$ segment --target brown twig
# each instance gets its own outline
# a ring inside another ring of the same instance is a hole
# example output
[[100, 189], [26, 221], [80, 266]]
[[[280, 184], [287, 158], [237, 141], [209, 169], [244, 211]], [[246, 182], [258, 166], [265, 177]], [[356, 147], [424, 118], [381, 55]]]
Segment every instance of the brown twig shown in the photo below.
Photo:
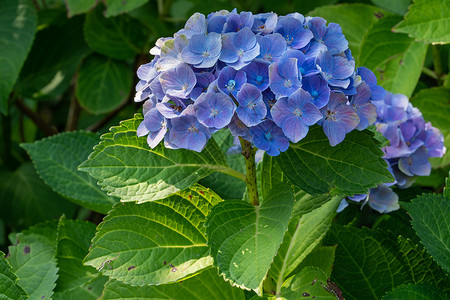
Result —
[[69, 110], [68, 116], [66, 124], [66, 131], [72, 131], [77, 129], [79, 117], [80, 116], [81, 108], [79, 105], [74, 91], [71, 96], [71, 100]]
[[32, 110], [24, 103], [22, 99], [16, 99], [15, 103], [19, 110], [33, 121], [36, 125], [46, 136], [50, 136], [58, 133], [57, 128], [49, 124], [38, 114]]

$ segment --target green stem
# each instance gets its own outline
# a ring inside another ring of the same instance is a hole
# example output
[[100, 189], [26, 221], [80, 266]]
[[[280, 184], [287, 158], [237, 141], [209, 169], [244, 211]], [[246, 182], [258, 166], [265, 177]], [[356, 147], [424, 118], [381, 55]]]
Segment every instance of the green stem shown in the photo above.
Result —
[[218, 172], [229, 175], [233, 177], [237, 178], [245, 182], [246, 182], [246, 175], [241, 172], [235, 170], [229, 167], [226, 167], [221, 166], [217, 167], [210, 167], [213, 169]]
[[435, 72], [435, 71], [432, 70], [428, 68], [424, 67], [423, 66], [422, 72], [426, 75], [432, 78], [437, 80], [438, 78]]
[[442, 62], [440, 52], [438, 46], [434, 45], [433, 44], [431, 48], [432, 50], [433, 61], [434, 67], [434, 71], [437, 77], [438, 84], [441, 84], [442, 82]]
[[257, 187], [256, 172], [255, 156], [257, 148], [252, 148], [251, 143], [239, 137], [241, 144], [242, 149], [242, 153], [245, 159], [246, 169], [246, 180], [245, 180], [247, 187], [247, 192], [249, 197], [250, 203], [255, 206], [259, 206], [259, 200]]

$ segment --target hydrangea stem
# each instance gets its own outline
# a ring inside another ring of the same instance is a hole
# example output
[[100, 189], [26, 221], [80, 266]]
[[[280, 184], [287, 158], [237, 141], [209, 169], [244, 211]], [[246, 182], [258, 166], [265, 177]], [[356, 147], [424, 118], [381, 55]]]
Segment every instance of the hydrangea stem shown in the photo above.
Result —
[[251, 143], [239, 137], [241, 143], [242, 153], [245, 159], [246, 169], [246, 180], [245, 180], [247, 187], [247, 191], [250, 203], [255, 206], [259, 206], [259, 200], [257, 187], [256, 172], [255, 156], [257, 148], [252, 148]]

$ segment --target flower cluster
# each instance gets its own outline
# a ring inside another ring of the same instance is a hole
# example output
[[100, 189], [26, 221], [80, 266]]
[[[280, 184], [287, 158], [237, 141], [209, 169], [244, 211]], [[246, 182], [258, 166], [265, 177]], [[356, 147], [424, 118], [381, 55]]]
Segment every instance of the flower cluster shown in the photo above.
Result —
[[[382, 213], [390, 212], [399, 208], [398, 199], [398, 195], [390, 188], [393, 186], [400, 188], [407, 188], [413, 184], [417, 176], [428, 176], [431, 171], [430, 157], [442, 157], [446, 150], [444, 146], [444, 139], [442, 133], [430, 123], [426, 123], [420, 111], [411, 104], [406, 96], [398, 94], [387, 93], [383, 101], [374, 102], [377, 108], [377, 119], [375, 124], [378, 130], [389, 142], [388, 146], [383, 147], [385, 161], [388, 163], [388, 167], [395, 178], [395, 182], [390, 184], [384, 184], [375, 188], [370, 190], [369, 194], [359, 195], [348, 199], [359, 202], [364, 200], [374, 209]], [[348, 204], [344, 199], [339, 209], [339, 211], [345, 208]]]
[[140, 80], [136, 87], [135, 101], [145, 101], [143, 108], [144, 118], [138, 129], [138, 136], [147, 136], [149, 147], [154, 147], [163, 140], [166, 147], [175, 149], [180, 148], [201, 151], [214, 132], [222, 128], [228, 128], [234, 136], [242, 137], [273, 156], [287, 150], [290, 142], [296, 143], [307, 135], [309, 127], [315, 124], [321, 125], [332, 146], [341, 142], [352, 129], [362, 130], [375, 122], [376, 116], [376, 106], [371, 102], [383, 99], [385, 91], [376, 84], [376, 79], [371, 72], [363, 68], [357, 71], [346, 40], [338, 24], [330, 23], [319, 17], [306, 17], [297, 13], [281, 16], [274, 13], [254, 14], [247, 12], [238, 13], [234, 10], [214, 12], [207, 16], [197, 13], [190, 17], [185, 26], [172, 37], [159, 39], [149, 52], [156, 57], [149, 63], [141, 66], [137, 73]]

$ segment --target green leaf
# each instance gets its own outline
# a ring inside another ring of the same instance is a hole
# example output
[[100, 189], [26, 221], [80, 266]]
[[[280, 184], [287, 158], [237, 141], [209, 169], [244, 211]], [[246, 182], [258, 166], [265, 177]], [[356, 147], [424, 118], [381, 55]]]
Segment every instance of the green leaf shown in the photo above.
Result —
[[289, 181], [311, 195], [327, 193], [331, 192], [335, 194], [343, 195], [364, 194], [369, 188], [373, 188], [382, 183], [392, 182], [393, 178], [388, 170], [385, 161], [381, 158], [383, 153], [375, 141], [371, 132], [367, 131], [353, 131], [347, 135], [343, 142], [333, 147], [329, 143], [328, 139], [323, 132], [322, 127], [316, 126], [310, 128], [308, 135], [298, 143], [290, 145], [289, 150], [274, 158]]
[[392, 12], [400, 15], [404, 15], [407, 11], [408, 10], [408, 6], [411, 4], [411, 0], [397, 0], [393, 1], [389, 0], [371, 0], [372, 3], [376, 5]]
[[399, 93], [410, 97], [415, 89], [421, 73], [423, 66], [428, 46], [429, 45], [419, 42], [413, 42], [402, 56], [395, 57], [387, 62], [385, 65], [379, 67], [378, 69], [374, 70], [375, 75], [379, 78], [379, 84], [387, 90], [395, 94]]
[[421, 74], [427, 49], [427, 45], [413, 40], [406, 35], [392, 32], [392, 27], [402, 18], [395, 16], [388, 16], [373, 24], [366, 32], [363, 37], [360, 50], [359, 65], [368, 67], [374, 71], [377, 76], [379, 84], [389, 91], [395, 93], [402, 93], [409, 97], [412, 95]]
[[78, 67], [81, 61], [90, 51], [83, 38], [83, 28], [84, 16], [78, 16], [65, 21], [56, 25], [52, 25], [38, 32], [29, 56], [28, 57], [20, 74], [16, 89], [22, 96], [38, 99], [53, 99], [62, 94], [67, 90]]
[[264, 278], [281, 243], [291, 215], [293, 204], [293, 198], [291, 190], [287, 184], [276, 185], [259, 206], [254, 206], [247, 202], [236, 200], [225, 201], [215, 206], [209, 215], [206, 223], [208, 240], [208, 244], [211, 248], [211, 254], [214, 258], [215, 264], [227, 279], [242, 287], [256, 289]]
[[405, 263], [404, 264], [409, 271], [412, 279], [412, 283], [418, 284], [420, 283], [424, 283], [435, 286], [437, 288], [447, 292], [450, 292], [450, 280], [448, 275], [432, 258], [422, 247], [414, 243], [410, 240], [401, 236], [397, 236], [397, 243], [399, 248], [399, 252], [402, 256]]
[[409, 7], [409, 11], [405, 16], [404, 21], [400, 22], [394, 29], [394, 31], [406, 33], [417, 40], [429, 43], [439, 44], [442, 43], [450, 43], [450, 32], [448, 28], [450, 20], [450, 2], [446, 0], [415, 0], [413, 4]]
[[282, 284], [294, 270], [319, 243], [323, 238], [331, 226], [331, 222], [336, 213], [336, 210], [343, 197], [335, 197], [321, 207], [310, 212], [304, 215], [292, 218], [289, 224], [288, 230], [285, 235], [282, 243], [273, 262], [269, 273], [271, 277], [275, 282], [277, 295], [281, 290]]
[[198, 185], [165, 199], [142, 204], [128, 203], [118, 203], [99, 226], [90, 251], [85, 260], [85, 264], [95, 267], [109, 277], [134, 285], [161, 284], [179, 280], [197, 272], [211, 265], [213, 261], [209, 254], [209, 249], [206, 242], [204, 223], [207, 215], [213, 205], [218, 203], [222, 200], [211, 191]]
[[445, 299], [448, 297], [442, 293], [438, 290], [429, 286], [420, 284], [407, 284], [409, 285], [404, 285], [397, 287], [383, 296], [382, 300], [399, 300], [397, 299], [406, 300], [426, 300]]
[[412, 225], [420, 239], [422, 243], [434, 259], [446, 270], [450, 273], [450, 200], [442, 195], [430, 194], [425, 194], [413, 200], [409, 203], [402, 203], [402, 206], [405, 206], [412, 219]]
[[[267, 196], [270, 191], [275, 185], [281, 182], [286, 182], [287, 180], [279, 167], [275, 162], [274, 157], [264, 154], [262, 162], [261, 177], [262, 177], [261, 186], [261, 193], [264, 200]], [[297, 199], [294, 197], [296, 201]]]
[[28, 298], [27, 294], [17, 283], [18, 279], [16, 275], [11, 271], [11, 267], [4, 257], [6, 255], [0, 251], [0, 299], [10, 299], [19, 300]]
[[[339, 5], [322, 6], [316, 9], [306, 15], [322, 17], [329, 22], [337, 23], [341, 26], [342, 31], [349, 43], [349, 47], [354, 58], [357, 59], [360, 52], [360, 46], [365, 32], [375, 23], [388, 12], [383, 9], [373, 6], [365, 4], [343, 4]], [[355, 62], [359, 65], [358, 61]]]
[[99, 184], [112, 195], [120, 197], [122, 201], [136, 201], [140, 203], [164, 198], [186, 188], [215, 171], [229, 170], [220, 149], [212, 138], [201, 153], [183, 149], [172, 150], [165, 148], [162, 143], [153, 149], [149, 147], [145, 137], [137, 137], [136, 130], [143, 119], [141, 115], [135, 115], [134, 119], [122, 121], [120, 126], [112, 127], [109, 133], [102, 136], [101, 141], [94, 149], [88, 160], [81, 164], [79, 169], [90, 173], [95, 179], [99, 180]]
[[394, 33], [391, 31], [392, 27], [402, 19], [400, 16], [387, 16], [372, 25], [366, 32], [363, 37], [360, 48], [359, 59], [359, 65], [364, 66], [372, 70], [374, 70], [391, 59], [395, 56], [403, 54], [414, 41], [414, 40], [409, 37], [405, 34], [398, 33]]
[[424, 118], [427, 122], [432, 122], [432, 125], [442, 130], [450, 131], [450, 123], [448, 117], [450, 114], [450, 90], [442, 87], [433, 87], [435, 88], [424, 89], [420, 90], [411, 100], [412, 104], [420, 110], [423, 114]]
[[410, 282], [408, 271], [400, 257], [398, 257], [398, 248], [392, 236], [382, 232], [373, 231], [366, 228], [360, 229], [352, 227], [333, 226], [326, 239], [326, 244], [331, 245], [338, 244], [336, 251], [336, 256], [332, 274], [332, 278], [338, 285], [346, 299], [379, 299], [388, 291], [401, 284]]
[[57, 243], [57, 251], [56, 256], [58, 261], [59, 275], [55, 291], [59, 292], [81, 286], [99, 276], [99, 274], [94, 268], [87, 266], [83, 266], [82, 262], [83, 258], [87, 255], [91, 240], [94, 236], [96, 231], [96, 226], [92, 223], [86, 222], [79, 220], [68, 220], [64, 216], [60, 218], [58, 226]]
[[88, 174], [77, 170], [78, 165], [86, 159], [93, 147], [98, 141], [98, 135], [92, 133], [78, 131], [80, 132], [68, 132], [53, 136], [33, 143], [20, 145], [27, 151], [33, 161], [39, 174], [48, 185], [55, 191], [72, 201], [82, 206], [105, 214], [111, 209], [113, 204], [117, 202], [117, 198], [110, 197], [101, 191], [95, 180]]
[[293, 216], [303, 215], [312, 211], [315, 209], [320, 207], [331, 200], [331, 195], [329, 194], [310, 195], [296, 187], [294, 187], [294, 197], [295, 201], [293, 211]]
[[75, 210], [75, 206], [54, 192], [38, 177], [32, 164], [28, 163], [21, 165], [15, 172], [6, 172], [0, 179], [0, 216], [6, 223], [10, 223], [20, 227], [27, 226], [50, 219], [59, 218], [63, 213], [71, 217]]
[[101, 300], [126, 299], [149, 299], [149, 294], [154, 299], [172, 299], [207, 300], [215, 299], [244, 300], [244, 292], [240, 289], [232, 287], [228, 282], [224, 281], [222, 277], [218, 276], [216, 268], [210, 268], [193, 277], [178, 283], [154, 286], [145, 286], [139, 287], [127, 285], [119, 281], [111, 280], [106, 284]]
[[61, 292], [57, 292], [53, 294], [52, 299], [57, 300], [95, 300], [99, 299], [101, 295], [105, 285], [109, 279], [105, 276], [101, 276], [97, 278], [80, 286], [75, 287], [71, 289], [65, 290]]
[[[222, 199], [241, 199], [244, 193], [246, 186], [245, 182], [235, 177], [232, 177], [226, 174], [215, 172], [210, 175], [200, 180], [199, 183], [214, 190]], [[240, 172], [245, 172], [245, 163], [244, 158], [240, 151], [229, 153], [230, 148], [234, 146], [234, 138], [227, 128], [219, 131], [213, 134], [213, 137], [222, 151], [225, 155], [226, 160], [230, 167]]]
[[97, 0], [65, 0], [66, 5], [68, 12], [68, 16], [71, 17], [78, 14], [82, 14], [87, 12], [91, 10], [97, 4]]
[[28, 0], [13, 1], [9, 0], [0, 0], [0, 26], [2, 34], [0, 40], [0, 113], [4, 114], [8, 114], [8, 101], [10, 94], [17, 79], [20, 71], [30, 49], [34, 38], [37, 24], [37, 13], [32, 1]]
[[337, 245], [332, 246], [318, 246], [309, 254], [305, 258], [301, 263], [292, 273], [293, 274], [299, 273], [304, 267], [311, 266], [316, 267], [324, 271], [327, 276], [330, 277], [332, 270], [334, 262], [335, 257], [335, 253]]
[[103, 15], [104, 5], [98, 5], [96, 8], [87, 14], [86, 21], [84, 25], [84, 33], [86, 41], [91, 49], [97, 52], [116, 59], [133, 59], [135, 55], [143, 52], [143, 48], [149, 35], [146, 28], [140, 24], [140, 22], [126, 15], [106, 19]]
[[127, 99], [131, 89], [133, 74], [131, 70], [123, 61], [119, 61], [95, 54], [83, 61], [80, 69], [78, 75], [76, 94], [80, 104], [85, 110], [94, 114], [100, 114], [109, 112], [115, 109], [123, 103]]
[[105, 4], [107, 8], [105, 14], [106, 17], [115, 16], [119, 14], [133, 10], [143, 5], [150, 0], [141, 0], [127, 1], [105, 0]]
[[9, 247], [8, 261], [12, 267], [12, 269], [19, 279], [18, 284], [27, 292], [31, 299], [50, 299], [58, 276], [57, 273], [58, 270], [55, 256], [56, 240], [56, 222], [42, 223], [20, 233], [15, 236], [16, 241], [15, 245]]
[[320, 269], [315, 267], [307, 266], [296, 275], [289, 279], [286, 283], [286, 287], [280, 292], [284, 299], [294, 300], [307, 298], [335, 300], [337, 297], [325, 290], [323, 286], [326, 286], [328, 277], [324, 271]]

